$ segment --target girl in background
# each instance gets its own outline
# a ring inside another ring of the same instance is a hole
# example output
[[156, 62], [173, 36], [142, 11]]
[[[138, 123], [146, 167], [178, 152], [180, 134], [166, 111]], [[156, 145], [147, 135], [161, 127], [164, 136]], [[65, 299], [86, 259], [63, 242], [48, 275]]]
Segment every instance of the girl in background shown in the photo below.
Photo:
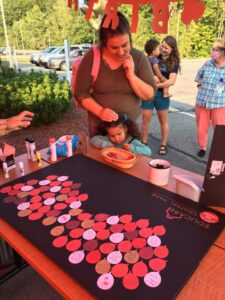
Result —
[[[175, 84], [177, 77], [178, 71], [180, 68], [180, 57], [177, 43], [176, 39], [172, 36], [168, 36], [163, 39], [161, 46], [161, 53], [158, 58], [159, 62], [159, 68], [161, 73], [167, 80], [163, 82], [157, 83], [158, 91], [155, 97], [152, 101], [148, 101], [142, 102], [142, 107], [145, 111], [145, 116], [148, 121], [148, 126], [149, 126], [154, 108], [156, 109], [158, 117], [160, 123], [161, 133], [161, 144], [158, 151], [158, 155], [166, 155], [168, 151], [167, 145], [167, 141], [169, 132], [169, 128], [168, 115], [170, 103], [170, 97], [163, 97], [163, 89], [171, 86]], [[148, 136], [148, 131], [144, 136], [142, 133], [142, 142], [147, 144]]]

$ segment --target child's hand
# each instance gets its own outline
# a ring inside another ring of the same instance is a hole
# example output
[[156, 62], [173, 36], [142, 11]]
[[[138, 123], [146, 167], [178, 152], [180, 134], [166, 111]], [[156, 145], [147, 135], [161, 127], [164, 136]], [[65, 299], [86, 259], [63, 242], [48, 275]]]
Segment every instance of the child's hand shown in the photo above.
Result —
[[123, 148], [128, 151], [130, 151], [130, 149], [131, 145], [127, 143], [123, 145]]

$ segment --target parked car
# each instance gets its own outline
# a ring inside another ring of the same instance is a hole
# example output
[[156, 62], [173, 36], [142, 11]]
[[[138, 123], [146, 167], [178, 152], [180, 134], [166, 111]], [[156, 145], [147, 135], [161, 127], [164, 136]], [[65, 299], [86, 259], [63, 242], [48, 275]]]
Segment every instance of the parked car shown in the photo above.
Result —
[[85, 50], [89, 50], [91, 48], [91, 44], [89, 44], [85, 43], [87, 44], [83, 44], [77, 45], [81, 48], [79, 49]]
[[0, 54], [4, 55], [8, 55], [9, 53], [8, 54], [9, 51], [8, 50], [10, 49], [11, 55], [13, 54], [13, 48], [11, 47], [10, 46], [9, 49], [7, 47], [1, 47], [0, 50]]
[[[66, 71], [66, 59], [65, 54], [63, 57], [59, 58], [54, 58], [56, 57], [49, 58], [48, 63], [48, 67], [52, 69], [58, 69], [62, 71]], [[70, 69], [71, 71], [72, 67], [73, 62], [85, 54], [88, 50], [79, 50], [75, 49], [70, 52], [69, 61]]]
[[[40, 56], [39, 60], [39, 64], [47, 68], [49, 67], [49, 59], [55, 57], [53, 58], [57, 58], [57, 59], [65, 56], [65, 50], [64, 46], [61, 46], [59, 47], [51, 52], [52, 53], [45, 53]], [[70, 51], [75, 50], [82, 50], [90, 49], [91, 45], [87, 44], [83, 44], [81, 45], [71, 45], [70, 47]]]
[[0, 47], [0, 55], [2, 55], [5, 49], [4, 47]]
[[39, 63], [38, 60], [40, 56], [44, 53], [49, 53], [53, 51], [56, 47], [57, 46], [51, 46], [39, 52], [35, 53], [33, 53], [30, 57], [30, 63], [33, 64], [37, 65], [38, 67]]

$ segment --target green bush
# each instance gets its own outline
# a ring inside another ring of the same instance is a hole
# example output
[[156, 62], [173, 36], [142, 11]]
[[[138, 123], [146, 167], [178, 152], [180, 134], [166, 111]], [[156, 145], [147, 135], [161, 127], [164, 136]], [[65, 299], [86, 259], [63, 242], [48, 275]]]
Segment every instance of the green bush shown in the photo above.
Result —
[[56, 73], [50, 73], [36, 72], [32, 71], [29, 73], [16, 72], [14, 69], [2, 67], [0, 71], [0, 110], [1, 118], [5, 118], [17, 114], [23, 110], [30, 110], [36, 114], [32, 123], [36, 125], [48, 124], [60, 118], [65, 111], [67, 110], [71, 103], [71, 93], [68, 81], [59, 79]]

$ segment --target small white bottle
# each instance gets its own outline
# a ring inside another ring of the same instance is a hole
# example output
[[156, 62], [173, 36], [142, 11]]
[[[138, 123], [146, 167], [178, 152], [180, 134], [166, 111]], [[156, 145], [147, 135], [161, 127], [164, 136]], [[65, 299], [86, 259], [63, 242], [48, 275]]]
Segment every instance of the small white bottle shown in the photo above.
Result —
[[19, 168], [21, 176], [24, 176], [25, 175], [24, 170], [24, 164], [21, 160], [19, 163]]
[[73, 154], [72, 143], [72, 139], [70, 135], [66, 136], [66, 143], [67, 153], [67, 157], [71, 157]]
[[31, 159], [32, 161], [36, 161], [36, 158], [35, 153], [36, 147], [34, 139], [30, 138], [29, 141], [30, 153]]
[[54, 162], [57, 161], [57, 156], [56, 149], [55, 138], [50, 138], [49, 140], [50, 156], [50, 160]]
[[4, 176], [6, 179], [9, 178], [9, 172], [8, 167], [6, 162], [3, 162], [2, 164], [4, 172]]
[[25, 145], [27, 152], [27, 159], [30, 160], [31, 159], [30, 148], [29, 138], [25, 138]]

